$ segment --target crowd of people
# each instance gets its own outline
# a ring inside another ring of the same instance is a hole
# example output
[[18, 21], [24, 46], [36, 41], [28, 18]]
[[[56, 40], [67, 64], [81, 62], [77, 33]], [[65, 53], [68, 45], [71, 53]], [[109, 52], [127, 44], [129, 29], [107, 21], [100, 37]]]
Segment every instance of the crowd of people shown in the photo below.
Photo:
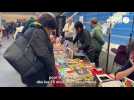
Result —
[[99, 67], [99, 57], [102, 47], [104, 44], [104, 39], [102, 29], [98, 21], [96, 20], [98, 19], [93, 18], [89, 23], [91, 27], [91, 31], [90, 32], [85, 29], [84, 30], [84, 26], [83, 23], [79, 21], [74, 24], [73, 21], [73, 20], [70, 16], [67, 20], [67, 23], [65, 25], [64, 30], [63, 28], [64, 35], [63, 35], [65, 39], [66, 40], [71, 41], [75, 44], [76, 42], [78, 45], [78, 50], [76, 51], [83, 51], [87, 56], [90, 60], [91, 62], [95, 62], [96, 66]]
[[[8, 22], [2, 23], [0, 30], [0, 41], [1, 43], [4, 37], [8, 39], [9, 39], [11, 35], [13, 37], [18, 27], [24, 26], [26, 22], [26, 20], [21, 20], [17, 19], [16, 22]], [[3, 45], [1, 44], [0, 44], [1, 47]]]
[[[95, 62], [96, 67], [100, 66], [99, 65], [99, 56], [102, 49], [102, 47], [104, 44], [104, 39], [102, 30], [101, 26], [97, 20], [93, 18], [90, 22], [91, 30], [90, 32], [85, 29], [84, 28], [82, 23], [80, 22], [79, 21], [74, 24], [72, 18], [69, 17], [66, 24], [64, 28], [65, 35], [65, 39], [68, 40], [73, 40], [74, 45], [76, 42], [81, 44], [78, 47], [77, 51], [83, 50], [83, 52], [87, 55], [91, 62]], [[120, 80], [124, 78], [124, 77], [128, 77], [133, 80], [134, 80], [134, 41], [130, 41], [128, 45], [126, 46], [122, 45], [121, 44], [117, 50], [115, 60], [120, 66], [121, 67], [117, 66], [115, 67], [120, 67], [114, 72], [115, 74], [115, 79]], [[71, 39], [66, 36], [70, 34], [71, 34]], [[72, 38], [72, 35], [75, 36], [75, 38]], [[72, 34], [73, 33], [75, 34]], [[123, 49], [124, 48], [126, 49]]]
[[[37, 84], [36, 81], [39, 80], [44, 80], [48, 81], [49, 80], [49, 76], [51, 76], [55, 75], [55, 61], [53, 51], [53, 44], [57, 37], [56, 36], [56, 30], [57, 26], [56, 21], [56, 16], [51, 13], [44, 13], [37, 17], [37, 19], [31, 18], [24, 23], [17, 22], [17, 27], [19, 26], [24, 26], [21, 31], [16, 33], [15, 38], [17, 38], [21, 35], [23, 35], [28, 39], [30, 40], [30, 34], [32, 34], [32, 39], [31, 44], [32, 48], [41, 62], [44, 64], [44, 68], [40, 69], [39, 71], [34, 74], [33, 75], [31, 71], [31, 75], [25, 79], [22, 78], [22, 81], [28, 86], [47, 86], [47, 84]], [[104, 44], [105, 43], [101, 26], [97, 20], [98, 19], [93, 18], [89, 23], [89, 24], [91, 27], [91, 31], [87, 31], [84, 27], [83, 23], [79, 21], [74, 23], [72, 17], [68, 17], [65, 25], [63, 29], [63, 32], [59, 37], [63, 38], [61, 40], [72, 42], [74, 44], [78, 43], [77, 44], [77, 48], [76, 52], [80, 52], [81, 51], [89, 58], [91, 62], [95, 62], [96, 67], [99, 67], [99, 59], [100, 53]], [[133, 49], [131, 48], [128, 61], [126, 66], [122, 67], [121, 69], [116, 72], [116, 79], [120, 79], [126, 76], [130, 76], [130, 78], [134, 80], [134, 47]], [[15, 31], [15, 27], [16, 27], [14, 24], [8, 24], [5, 29], [7, 33], [7, 34], [16, 32]]]

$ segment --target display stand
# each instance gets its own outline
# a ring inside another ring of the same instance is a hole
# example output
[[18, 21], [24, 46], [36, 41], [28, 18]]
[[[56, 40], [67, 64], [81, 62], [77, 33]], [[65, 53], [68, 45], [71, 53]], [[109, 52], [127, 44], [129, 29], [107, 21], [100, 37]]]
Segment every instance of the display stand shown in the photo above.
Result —
[[108, 30], [108, 42], [107, 53], [106, 66], [105, 72], [107, 73], [108, 71], [109, 59], [109, 51], [110, 47], [111, 35], [111, 31], [112, 23], [110, 23], [110, 26]]
[[134, 15], [133, 17], [132, 28], [132, 32], [130, 33], [129, 44], [131, 44], [132, 40], [132, 36], [134, 32]]

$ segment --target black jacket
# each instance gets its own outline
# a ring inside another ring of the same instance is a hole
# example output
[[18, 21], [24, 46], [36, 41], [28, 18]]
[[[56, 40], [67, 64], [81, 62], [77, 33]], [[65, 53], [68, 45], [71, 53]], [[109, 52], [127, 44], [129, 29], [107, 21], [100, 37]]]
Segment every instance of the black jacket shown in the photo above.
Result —
[[32, 38], [31, 45], [35, 53], [38, 57], [41, 62], [44, 63], [44, 68], [42, 69], [37, 73], [29, 78], [30, 79], [32, 79], [28, 81], [32, 83], [33, 81], [42, 80], [47, 80], [47, 81], [49, 80], [49, 76], [53, 76], [54, 74], [55, 68], [54, 70], [55, 63], [53, 51], [53, 47], [51, 43], [50, 42], [48, 35], [45, 31], [42, 30], [44, 29], [38, 28], [29, 28], [24, 34], [24, 35], [29, 41], [31, 34], [32, 36]]
[[41, 29], [36, 29], [33, 33], [33, 39], [31, 44], [33, 48], [36, 53], [36, 54], [39, 58], [44, 64], [44, 67], [47, 68], [48, 71], [51, 76], [53, 73], [53, 69], [55, 65], [54, 59], [53, 48], [53, 47], [49, 39], [48, 34]]
[[85, 30], [83, 32], [79, 33], [78, 32], [73, 42], [74, 43], [76, 43], [78, 40], [81, 44], [81, 48], [80, 46], [79, 49], [86, 50], [88, 50], [90, 48], [91, 42], [91, 37], [89, 32]]

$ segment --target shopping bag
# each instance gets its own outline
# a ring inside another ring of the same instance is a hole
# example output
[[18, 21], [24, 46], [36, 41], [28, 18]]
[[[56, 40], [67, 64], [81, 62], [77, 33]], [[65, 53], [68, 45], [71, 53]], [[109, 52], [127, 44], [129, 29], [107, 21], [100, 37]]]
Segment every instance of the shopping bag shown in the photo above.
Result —
[[43, 68], [43, 63], [38, 60], [38, 58], [34, 52], [31, 46], [30, 45], [32, 39], [31, 37], [31, 40], [28, 41], [24, 36], [21, 36], [18, 38], [8, 47], [3, 56], [4, 56], [4, 57], [12, 66], [23, 78], [26, 77], [30, 76], [30, 75], [35, 73], [42, 68]]

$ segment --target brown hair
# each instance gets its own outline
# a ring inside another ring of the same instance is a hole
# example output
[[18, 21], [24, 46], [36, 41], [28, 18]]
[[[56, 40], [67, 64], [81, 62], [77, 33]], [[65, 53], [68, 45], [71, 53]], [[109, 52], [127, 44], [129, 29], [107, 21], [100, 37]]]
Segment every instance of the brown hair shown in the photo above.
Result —
[[97, 24], [98, 23], [96, 18], [92, 18], [94, 19], [91, 19], [91, 23], [93, 24]]

